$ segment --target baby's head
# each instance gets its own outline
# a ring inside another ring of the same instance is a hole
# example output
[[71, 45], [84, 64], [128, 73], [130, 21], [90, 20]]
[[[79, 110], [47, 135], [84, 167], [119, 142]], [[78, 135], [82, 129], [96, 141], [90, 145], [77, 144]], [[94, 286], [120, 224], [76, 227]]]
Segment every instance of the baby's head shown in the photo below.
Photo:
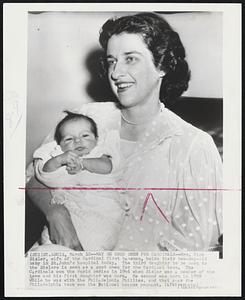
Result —
[[68, 115], [57, 124], [54, 137], [56, 141], [60, 146], [63, 152], [70, 150], [74, 151], [80, 156], [82, 156], [90, 153], [92, 149], [96, 146], [98, 137], [97, 126], [93, 119], [81, 114], [74, 113], [67, 111], [64, 112]]

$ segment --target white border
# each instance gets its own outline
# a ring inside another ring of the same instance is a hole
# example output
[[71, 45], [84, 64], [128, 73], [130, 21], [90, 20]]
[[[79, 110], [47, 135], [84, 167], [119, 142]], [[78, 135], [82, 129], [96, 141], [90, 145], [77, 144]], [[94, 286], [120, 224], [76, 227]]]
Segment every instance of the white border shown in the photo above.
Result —
[[[25, 290], [24, 285], [24, 271], [25, 267], [24, 250], [24, 200], [23, 191], [18, 190], [18, 186], [24, 186], [25, 182], [24, 174], [25, 164], [26, 93], [27, 47], [27, 11], [34, 11], [148, 11], [216, 11], [223, 12], [224, 31], [223, 40], [223, 56], [224, 60], [223, 69], [224, 105], [224, 188], [241, 189], [241, 76], [241, 4], [218, 4], [162, 3], [136, 4], [122, 3], [118, 4], [112, 3], [74, 4], [62, 3], [58, 4], [36, 3], [27, 4], [23, 3], [5, 3], [3, 7], [4, 49], [3, 55], [4, 63], [4, 162], [4, 176], [5, 180], [4, 187], [4, 196], [5, 254], [5, 290], [6, 296], [65, 296], [98, 295], [98, 291], [56, 290]], [[191, 295], [210, 295], [231, 296], [240, 295], [241, 258], [240, 254], [241, 242], [240, 238], [241, 216], [241, 196], [239, 191], [224, 192], [224, 259], [218, 263], [217, 268], [222, 280], [222, 287], [214, 292], [207, 290], [182, 290], [178, 291], [148, 290], [99, 291], [99, 295], [180, 295], [184, 296]], [[13, 118], [12, 122], [18, 122], [14, 132], [5, 116], [10, 112]], [[13, 111], [13, 103], [17, 103], [18, 111]]]

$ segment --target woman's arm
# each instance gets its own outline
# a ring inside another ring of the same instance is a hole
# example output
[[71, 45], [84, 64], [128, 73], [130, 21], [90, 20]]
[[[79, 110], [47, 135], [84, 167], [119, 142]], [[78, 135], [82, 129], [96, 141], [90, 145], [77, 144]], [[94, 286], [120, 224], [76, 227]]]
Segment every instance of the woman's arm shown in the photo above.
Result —
[[168, 235], [164, 236], [162, 240], [162, 246], [166, 246], [167, 249], [175, 248], [180, 250], [187, 249], [185, 250], [205, 251], [214, 249], [218, 244], [218, 239], [222, 233], [222, 163], [217, 149], [211, 137], [207, 135], [203, 135], [193, 143], [191, 150], [180, 174], [177, 185], [179, 189], [174, 197], [173, 210], [171, 216], [171, 228], [167, 231]]
[[57, 204], [53, 205], [54, 204], [50, 205], [51, 195], [48, 189], [46, 190], [44, 185], [38, 182], [33, 176], [27, 185], [27, 193], [32, 202], [43, 212], [49, 224], [49, 228], [50, 238], [53, 243], [61, 245], [75, 250], [82, 251], [83, 249], [79, 241], [74, 227], [69, 213], [65, 206]]

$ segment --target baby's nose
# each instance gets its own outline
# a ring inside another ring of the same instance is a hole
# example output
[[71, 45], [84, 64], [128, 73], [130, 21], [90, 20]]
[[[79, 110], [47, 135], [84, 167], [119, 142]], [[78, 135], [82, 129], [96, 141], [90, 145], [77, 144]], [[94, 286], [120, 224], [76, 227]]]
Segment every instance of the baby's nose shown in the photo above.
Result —
[[82, 142], [82, 137], [76, 137], [75, 140], [76, 143]]

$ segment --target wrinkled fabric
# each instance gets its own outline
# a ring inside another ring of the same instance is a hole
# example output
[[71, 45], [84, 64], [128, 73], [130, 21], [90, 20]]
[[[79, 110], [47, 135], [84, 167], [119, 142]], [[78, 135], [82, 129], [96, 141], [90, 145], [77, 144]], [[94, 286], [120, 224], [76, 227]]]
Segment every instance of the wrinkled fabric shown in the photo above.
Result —
[[[210, 250], [218, 244], [218, 238], [222, 233], [222, 190], [222, 163], [217, 149], [210, 135], [186, 122], [162, 105], [161, 111], [155, 119], [146, 125], [144, 131], [138, 141], [134, 142], [121, 139], [121, 163], [118, 169], [117, 180], [118, 186], [124, 189], [120, 193], [120, 199], [127, 213], [115, 250], [147, 250], [152, 251], [156, 250], [205, 251]], [[98, 115], [101, 123], [108, 128], [120, 130], [121, 122], [120, 112], [113, 103], [93, 103], [88, 105], [87, 109], [93, 111], [94, 117]], [[147, 196], [149, 197], [144, 213], [143, 209]]]
[[[86, 170], [80, 171], [79, 173], [71, 175], [66, 170], [66, 166], [63, 166], [52, 172], [44, 172], [43, 167], [47, 160], [63, 153], [59, 145], [54, 141], [43, 145], [34, 152], [33, 158], [35, 159], [34, 164], [35, 174], [38, 180], [47, 186], [53, 188], [59, 188], [50, 191], [52, 195], [51, 204], [62, 204], [68, 209], [79, 240], [84, 250], [90, 251], [95, 250], [112, 250], [117, 242], [118, 232], [120, 231], [124, 216], [124, 214], [119, 202], [119, 196], [117, 190], [112, 190], [117, 186], [113, 174], [102, 174], [92, 173]], [[83, 158], [97, 158], [108, 154], [111, 158], [114, 172], [119, 164], [119, 136], [118, 131], [111, 130], [100, 136], [97, 146], [87, 155]], [[42, 234], [41, 243], [43, 245], [51, 244], [47, 228], [45, 228]], [[87, 190], [87, 188], [97, 188], [102, 186], [113, 189], [105, 191], [93, 190]], [[86, 190], [78, 189], [85, 187]]]
[[[222, 190], [222, 166], [221, 159], [212, 138], [206, 133], [192, 126], [162, 106], [161, 112], [155, 120], [150, 123], [139, 141], [135, 142], [121, 141], [121, 152], [125, 161], [121, 168], [123, 175], [121, 183], [128, 189], [142, 189], [124, 191], [128, 212], [115, 250], [181, 250], [202, 251], [211, 250], [218, 242], [218, 238], [222, 232]], [[144, 205], [148, 196], [148, 201], [144, 211]]]
[[[113, 250], [139, 250], [157, 251], [161, 250], [176, 251], [203, 251], [212, 250], [218, 242], [218, 238], [222, 233], [222, 190], [222, 166], [221, 159], [211, 136], [181, 119], [162, 105], [160, 114], [151, 122], [147, 123], [139, 139], [134, 142], [121, 139], [120, 158], [120, 163], [114, 175], [117, 182], [117, 186], [121, 188], [119, 200], [126, 213], [124, 223], [119, 235], [117, 244]], [[78, 112], [90, 113], [94, 120], [107, 129], [120, 130], [121, 122], [121, 116], [120, 111], [114, 103], [90, 103], [83, 106]], [[52, 140], [53, 133], [44, 141], [47, 142]]]

